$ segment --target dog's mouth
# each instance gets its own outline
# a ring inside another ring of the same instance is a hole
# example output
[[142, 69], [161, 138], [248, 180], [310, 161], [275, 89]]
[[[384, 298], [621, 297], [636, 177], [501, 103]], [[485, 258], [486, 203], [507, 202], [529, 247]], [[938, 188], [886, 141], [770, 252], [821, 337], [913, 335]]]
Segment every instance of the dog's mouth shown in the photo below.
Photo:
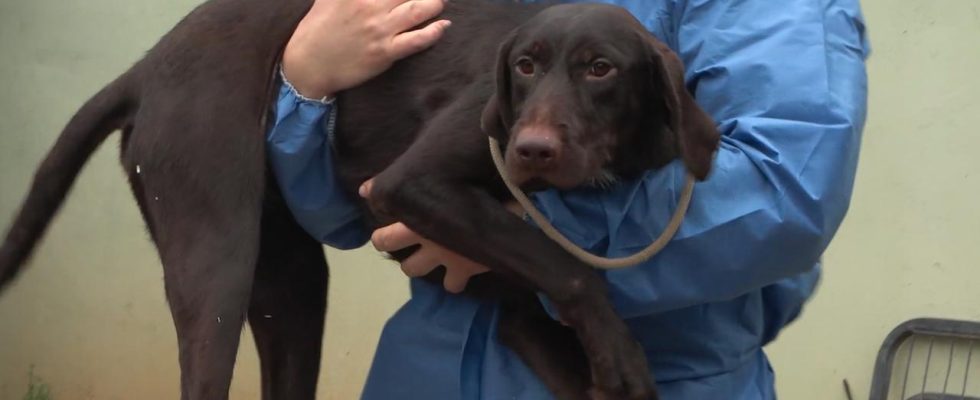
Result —
[[549, 188], [566, 189], [570, 189], [583, 187], [588, 188], [604, 190], [608, 189], [616, 185], [619, 181], [619, 177], [609, 170], [604, 168], [588, 178], [573, 181], [569, 180], [554, 180], [539, 176], [533, 177], [529, 179], [522, 184], [517, 184], [522, 188], [529, 191], [544, 190]]
[[613, 185], [618, 181], [618, 177], [609, 169], [605, 167], [591, 157], [568, 157], [561, 162], [550, 168], [542, 169], [529, 168], [521, 163], [515, 161], [509, 154], [505, 159], [505, 169], [511, 182], [526, 191], [538, 191], [553, 188], [561, 190], [566, 190], [581, 187], [605, 189]]

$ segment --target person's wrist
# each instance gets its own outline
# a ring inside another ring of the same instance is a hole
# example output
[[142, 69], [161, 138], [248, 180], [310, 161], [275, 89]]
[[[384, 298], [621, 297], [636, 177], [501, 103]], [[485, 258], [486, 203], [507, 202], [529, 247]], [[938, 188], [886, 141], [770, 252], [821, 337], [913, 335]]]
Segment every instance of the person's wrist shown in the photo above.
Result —
[[282, 66], [283, 74], [295, 90], [304, 97], [318, 99], [329, 98], [333, 96], [335, 92], [328, 76], [324, 71], [319, 71], [311, 66], [310, 59], [298, 46], [288, 46], [283, 55]]

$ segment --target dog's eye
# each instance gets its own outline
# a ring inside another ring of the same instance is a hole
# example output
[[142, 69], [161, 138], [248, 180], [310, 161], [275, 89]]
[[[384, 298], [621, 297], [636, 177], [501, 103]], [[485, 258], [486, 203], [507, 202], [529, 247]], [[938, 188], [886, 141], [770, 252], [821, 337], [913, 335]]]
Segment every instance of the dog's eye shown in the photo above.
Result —
[[588, 73], [590, 77], [599, 78], [605, 77], [607, 75], [612, 71], [613, 67], [610, 63], [603, 60], [598, 60], [593, 62], [589, 69]]
[[516, 70], [521, 74], [529, 76], [535, 74], [535, 67], [534, 63], [530, 58], [526, 57], [520, 57], [515, 64]]

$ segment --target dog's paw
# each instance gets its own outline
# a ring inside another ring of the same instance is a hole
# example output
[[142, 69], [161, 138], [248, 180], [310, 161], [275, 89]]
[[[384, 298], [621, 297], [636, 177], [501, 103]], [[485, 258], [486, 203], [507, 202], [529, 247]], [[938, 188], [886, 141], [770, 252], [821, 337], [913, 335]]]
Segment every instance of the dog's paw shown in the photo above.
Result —
[[624, 394], [609, 394], [595, 387], [594, 387], [587, 392], [588, 400], [620, 400], [624, 399], [635, 400], [659, 400], [659, 398], [655, 392], [648, 394], [639, 395], [635, 397], [630, 397]]
[[643, 349], [632, 337], [624, 327], [620, 330], [616, 329], [611, 329], [607, 326], [606, 334], [599, 335], [598, 342], [591, 353], [590, 365], [594, 387], [589, 392], [591, 400], [657, 400], [658, 398]]

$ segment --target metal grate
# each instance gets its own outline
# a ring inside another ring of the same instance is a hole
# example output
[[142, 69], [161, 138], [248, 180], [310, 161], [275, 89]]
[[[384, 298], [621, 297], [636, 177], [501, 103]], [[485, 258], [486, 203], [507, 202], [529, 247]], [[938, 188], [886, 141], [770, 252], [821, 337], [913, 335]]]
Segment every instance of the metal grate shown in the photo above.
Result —
[[921, 318], [907, 321], [894, 329], [883, 342], [877, 359], [872, 383], [870, 400], [980, 400], [980, 322]]

